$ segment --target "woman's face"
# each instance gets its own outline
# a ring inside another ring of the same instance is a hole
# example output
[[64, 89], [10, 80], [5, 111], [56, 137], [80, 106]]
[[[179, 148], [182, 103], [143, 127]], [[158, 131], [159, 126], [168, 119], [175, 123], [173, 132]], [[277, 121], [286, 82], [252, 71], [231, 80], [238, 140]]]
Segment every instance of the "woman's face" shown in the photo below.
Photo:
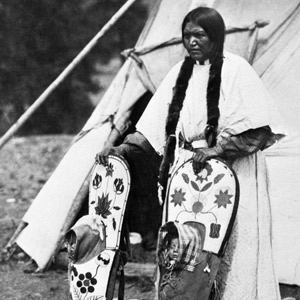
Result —
[[210, 58], [213, 48], [213, 42], [211, 41], [206, 33], [203, 28], [198, 25], [197, 25], [192, 22], [188, 22], [185, 27], [183, 33], [183, 37], [184, 45], [187, 50], [189, 54], [194, 60], [203, 61]]

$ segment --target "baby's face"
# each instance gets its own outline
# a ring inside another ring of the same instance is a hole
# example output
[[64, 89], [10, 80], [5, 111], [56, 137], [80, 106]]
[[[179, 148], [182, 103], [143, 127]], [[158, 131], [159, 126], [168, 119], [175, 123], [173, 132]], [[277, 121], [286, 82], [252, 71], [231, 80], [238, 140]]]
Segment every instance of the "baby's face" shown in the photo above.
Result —
[[169, 256], [172, 260], [173, 259], [177, 258], [178, 254], [178, 250], [179, 242], [178, 238], [175, 238], [171, 240], [169, 251]]

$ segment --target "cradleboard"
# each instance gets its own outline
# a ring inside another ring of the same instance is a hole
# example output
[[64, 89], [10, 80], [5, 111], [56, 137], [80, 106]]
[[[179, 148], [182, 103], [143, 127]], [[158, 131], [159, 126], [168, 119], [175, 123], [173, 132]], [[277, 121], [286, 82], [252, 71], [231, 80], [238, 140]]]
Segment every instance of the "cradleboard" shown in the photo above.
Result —
[[[193, 173], [192, 158], [175, 169], [170, 176], [164, 207], [163, 224], [160, 229], [158, 241], [158, 263], [160, 268], [159, 289], [158, 294], [160, 299], [199, 299], [205, 300], [211, 298], [211, 293], [221, 259], [224, 253], [230, 235], [237, 211], [239, 198], [239, 187], [237, 178], [234, 172], [227, 163], [219, 159], [211, 159], [206, 162], [205, 167], [197, 174]], [[176, 262], [168, 266], [168, 250], [166, 246], [168, 242], [168, 234], [174, 233], [174, 228], [177, 233], [178, 239], [178, 256]], [[175, 285], [176, 278], [180, 279]]]
[[165, 221], [178, 221], [179, 223], [196, 222], [203, 224], [206, 228], [203, 250], [214, 253], [218, 255], [222, 254], [230, 234], [237, 211], [239, 196], [239, 185], [235, 173], [227, 163], [219, 159], [209, 159], [200, 173], [195, 174], [192, 167], [192, 160], [190, 159], [177, 168], [173, 173], [168, 186], [167, 197], [165, 204]]
[[[130, 174], [128, 164], [121, 156], [109, 155], [107, 165], [95, 164], [92, 170], [89, 191], [89, 215], [85, 216], [76, 223], [70, 231], [73, 235], [73, 248], [78, 248], [72, 251], [76, 254], [75, 259], [71, 257], [71, 263], [69, 269], [69, 273], [70, 291], [72, 299], [81, 300], [107, 300], [113, 299], [114, 285], [119, 267], [122, 262], [120, 247], [120, 243], [122, 238], [122, 227], [130, 185]], [[69, 242], [72, 244], [72, 238], [70, 234]], [[83, 258], [78, 255], [81, 250]]]

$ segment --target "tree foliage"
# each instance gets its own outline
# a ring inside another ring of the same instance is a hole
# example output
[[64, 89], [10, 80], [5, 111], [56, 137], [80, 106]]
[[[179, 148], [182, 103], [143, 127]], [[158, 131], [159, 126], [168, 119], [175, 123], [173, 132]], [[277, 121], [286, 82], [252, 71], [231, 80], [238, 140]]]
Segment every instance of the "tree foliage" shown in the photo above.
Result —
[[[4, 133], [64, 69], [94, 36], [125, 1], [117, 0], [0, 0], [0, 134]], [[133, 5], [130, 9], [108, 33], [88, 56], [58, 88], [22, 128], [21, 134], [76, 133], [81, 128], [93, 109], [92, 105], [88, 98], [88, 92], [95, 92], [97, 88], [91, 79], [94, 72], [95, 63], [100, 60], [104, 63], [108, 62], [112, 57], [117, 55], [125, 48], [133, 46], [146, 19], [146, 8], [138, 3]]]

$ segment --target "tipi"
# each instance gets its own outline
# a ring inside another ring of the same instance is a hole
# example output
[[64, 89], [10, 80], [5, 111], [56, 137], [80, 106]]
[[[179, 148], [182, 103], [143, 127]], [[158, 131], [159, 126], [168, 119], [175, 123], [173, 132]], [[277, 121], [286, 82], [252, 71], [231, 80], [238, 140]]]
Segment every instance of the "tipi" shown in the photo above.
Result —
[[275, 257], [280, 282], [300, 285], [300, 239], [299, 198], [300, 176], [296, 176], [300, 168], [300, 139], [297, 130], [300, 126], [298, 115], [300, 111], [300, 86], [298, 82], [300, 70], [300, 27], [300, 4], [298, 0], [283, 1], [235, 0], [158, 0], [152, 12], [135, 48], [125, 51], [127, 59], [104, 96], [50, 178], [46, 183], [23, 218], [24, 228], [16, 238], [16, 244], [35, 260], [40, 269], [45, 269], [60, 248], [63, 236], [74, 221], [88, 190], [89, 174], [94, 162], [95, 154], [100, 151], [109, 135], [113, 123], [123, 132], [135, 123], [150, 97], [170, 68], [185, 56], [185, 51], [181, 44], [181, 22], [185, 14], [190, 10], [201, 5], [213, 7], [221, 13], [225, 21], [227, 32], [225, 49], [238, 54], [249, 60], [274, 97], [281, 111], [290, 134], [266, 153], [269, 171], [274, 239]]

